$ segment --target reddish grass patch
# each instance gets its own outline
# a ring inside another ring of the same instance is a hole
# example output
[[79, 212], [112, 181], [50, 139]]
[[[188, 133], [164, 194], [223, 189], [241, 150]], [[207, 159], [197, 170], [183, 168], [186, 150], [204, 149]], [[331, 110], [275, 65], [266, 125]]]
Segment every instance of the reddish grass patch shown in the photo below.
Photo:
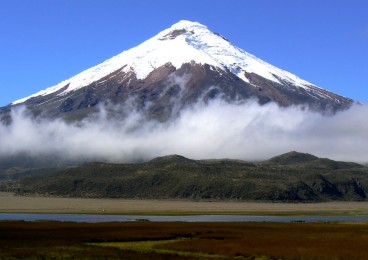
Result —
[[368, 259], [367, 247], [368, 243], [368, 224], [299, 223], [221, 223], [137, 222], [113, 223], [72, 223], [50, 222], [0, 222], [0, 258], [8, 258], [12, 257], [21, 258], [33, 257], [40, 258], [107, 258], [150, 259], [185, 258], [173, 255], [146, 254], [142, 255], [136, 252], [130, 252], [111, 248], [93, 247], [85, 244], [89, 242], [113, 242], [175, 239], [185, 237], [190, 239], [161, 245], [161, 248], [183, 251], [201, 252], [225, 255], [230, 257], [241, 256], [248, 258], [259, 256], [267, 256], [271, 258], [302, 259]]

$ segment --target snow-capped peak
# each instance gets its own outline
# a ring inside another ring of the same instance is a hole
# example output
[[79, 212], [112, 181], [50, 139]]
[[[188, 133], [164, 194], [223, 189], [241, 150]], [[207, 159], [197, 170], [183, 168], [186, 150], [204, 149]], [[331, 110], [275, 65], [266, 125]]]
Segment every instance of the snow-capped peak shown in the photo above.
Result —
[[[312, 84], [299, 78], [293, 74], [277, 68], [234, 46], [230, 42], [220, 35], [212, 32], [205, 26], [197, 22], [193, 22], [182, 20], [148, 40], [137, 46], [129, 50], [125, 51], [98, 65], [86, 70], [71, 78], [28, 97], [18, 100], [12, 103], [13, 105], [22, 103], [33, 97], [40, 96], [44, 96], [59, 91], [59, 95], [73, 91], [86, 86], [120, 69], [126, 72], [135, 72], [137, 79], [145, 79], [153, 70], [170, 62], [175, 68], [180, 68], [182, 64], [194, 61], [199, 64], [208, 64], [231, 72], [243, 80], [249, 82], [245, 75], [245, 72], [258, 74], [260, 76], [275, 82], [285, 81], [299, 87], [308, 88]], [[66, 89], [61, 91], [62, 87]]]
[[161, 32], [159, 35], [167, 31], [178, 30], [182, 29], [195, 28], [195, 27], [207, 29], [207, 26], [204, 25], [198, 22], [194, 22], [186, 20], [182, 20], [174, 24], [169, 28]]

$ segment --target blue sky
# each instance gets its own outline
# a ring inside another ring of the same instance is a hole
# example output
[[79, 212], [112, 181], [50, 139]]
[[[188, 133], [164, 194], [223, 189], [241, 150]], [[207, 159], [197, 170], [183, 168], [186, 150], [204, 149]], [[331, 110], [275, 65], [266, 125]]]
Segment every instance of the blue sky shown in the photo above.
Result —
[[0, 0], [0, 107], [4, 105], [56, 84], [121, 52], [135, 46], [182, 19], [197, 21], [208, 26], [211, 30], [222, 34], [237, 46], [278, 67], [291, 72], [319, 86], [342, 95], [367, 103], [368, 99], [368, 1], [360, 0], [236, 0], [188, 0], [182, 1], [162, 0]]

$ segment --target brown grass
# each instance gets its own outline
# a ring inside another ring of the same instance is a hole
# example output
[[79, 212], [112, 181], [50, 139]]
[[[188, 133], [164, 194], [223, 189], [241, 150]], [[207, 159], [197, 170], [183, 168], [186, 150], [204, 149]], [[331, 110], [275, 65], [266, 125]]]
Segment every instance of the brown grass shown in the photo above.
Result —
[[18, 212], [29, 213], [78, 213], [101, 214], [145, 214], [162, 215], [205, 214], [250, 214], [273, 215], [325, 215], [329, 214], [338, 215], [363, 214], [368, 214], [368, 202], [339, 202], [317, 203], [268, 203], [236, 202], [223, 202], [219, 201], [211, 202], [206, 202], [202, 201], [198, 202], [180, 200], [176, 201], [168, 200], [136, 200], [114, 199], [94, 199], [72, 198], [32, 197], [16, 196], [10, 193], [0, 193], [0, 212], [10, 212], [14, 213]]
[[[12, 257], [19, 258], [25, 258], [34, 257], [38, 258], [71, 259], [101, 258], [108, 259], [161, 259], [184, 258], [179, 252], [194, 252], [193, 256], [200, 252], [215, 255], [224, 255], [230, 258], [238, 256], [248, 259], [265, 256], [269, 259], [368, 259], [367, 247], [368, 243], [368, 224], [316, 223], [191, 223], [171, 222], [167, 223], [143, 222], [103, 223], [75, 223], [43, 222], [0, 222], [0, 258], [7, 259]], [[181, 239], [176, 241], [168, 243], [163, 242], [155, 246], [155, 248], [179, 253], [163, 254], [152, 252], [142, 254], [136, 251], [131, 251], [89, 245], [88, 243], [147, 241], [166, 240], [174, 240]], [[192, 259], [196, 257], [188, 257]]]

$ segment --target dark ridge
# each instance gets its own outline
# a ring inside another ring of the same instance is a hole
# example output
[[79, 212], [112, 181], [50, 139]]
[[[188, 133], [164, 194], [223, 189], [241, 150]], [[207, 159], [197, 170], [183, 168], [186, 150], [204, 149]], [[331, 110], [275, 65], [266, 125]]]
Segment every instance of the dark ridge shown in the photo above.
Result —
[[222, 35], [218, 33], [214, 32], [214, 34], [220, 37], [225, 40], [225, 41], [230, 42], [227, 38]]
[[148, 163], [194, 163], [197, 161], [189, 159], [183, 156], [174, 154], [175, 155], [170, 155], [159, 157], [157, 157], [149, 161]]
[[203, 164], [214, 165], [218, 164], [219, 165], [238, 165], [254, 167], [256, 166], [254, 163], [245, 161], [244, 160], [232, 159], [225, 158], [223, 159], [209, 159], [197, 160], [198, 163]]
[[178, 36], [183, 34], [187, 32], [187, 30], [183, 29], [179, 29], [181, 30], [174, 30], [161, 38], [159, 39], [162, 40], [170, 40], [174, 39]]
[[325, 158], [318, 158], [317, 160], [313, 161], [310, 165], [314, 167], [320, 168], [333, 169], [345, 169], [356, 168], [360, 168], [365, 167], [362, 165], [357, 163], [351, 162], [336, 161]]
[[324, 169], [342, 169], [357, 168], [361, 168], [365, 166], [352, 162], [335, 161], [327, 158], [320, 158], [310, 154], [306, 153], [301, 153], [294, 151], [277, 156], [273, 157], [264, 163], [273, 163], [281, 165], [297, 165], [307, 167], [319, 168]]
[[316, 160], [319, 159], [319, 158], [313, 155], [306, 153], [301, 153], [294, 151], [293, 151], [277, 156], [273, 157], [266, 162], [269, 162], [286, 165], [291, 164], [297, 164], [311, 162]]

